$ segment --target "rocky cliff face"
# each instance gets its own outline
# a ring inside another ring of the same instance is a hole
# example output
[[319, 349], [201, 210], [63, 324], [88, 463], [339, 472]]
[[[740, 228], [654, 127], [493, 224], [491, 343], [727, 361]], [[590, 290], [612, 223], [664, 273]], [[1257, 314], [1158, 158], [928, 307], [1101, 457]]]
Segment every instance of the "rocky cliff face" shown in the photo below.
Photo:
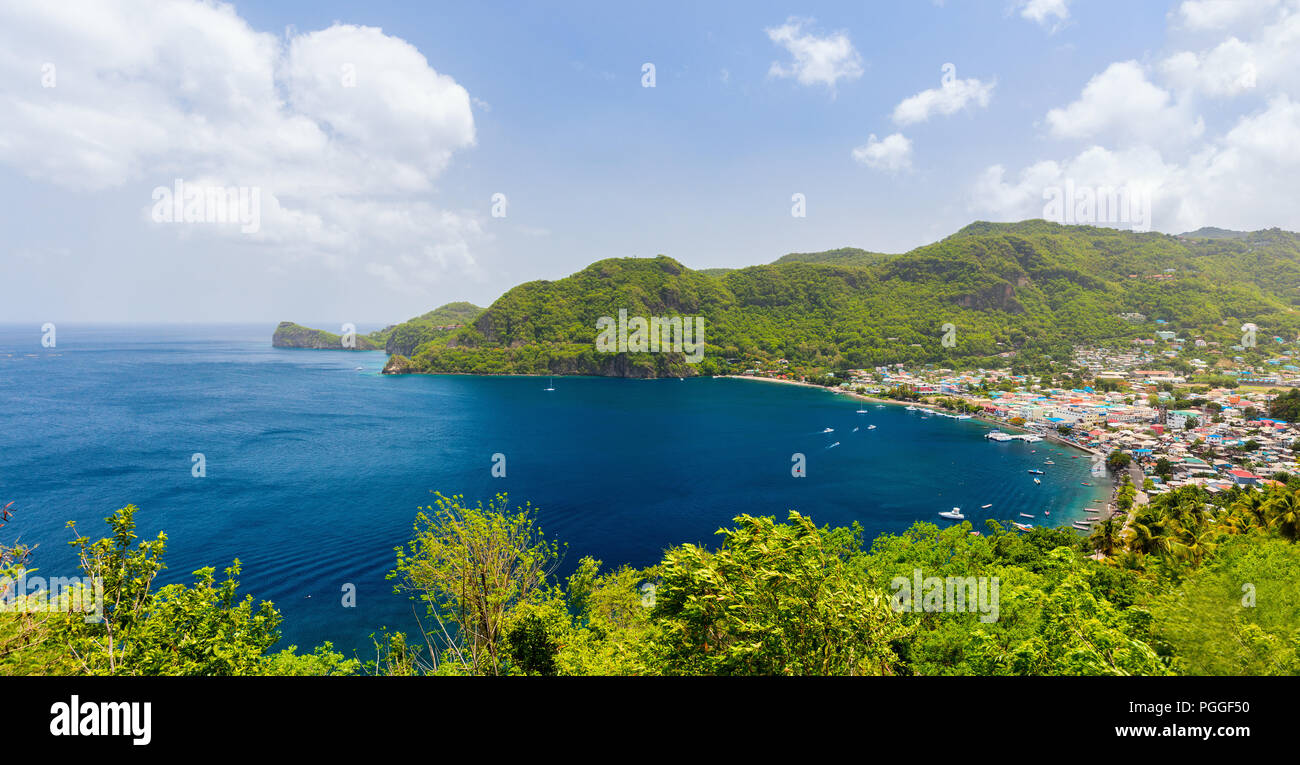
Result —
[[279, 324], [273, 335], [272, 346], [279, 348], [322, 349], [335, 350], [382, 350], [382, 346], [361, 335], [357, 335], [353, 338], [355, 342], [352, 347], [345, 347], [342, 336], [321, 330], [306, 327], [286, 321]]

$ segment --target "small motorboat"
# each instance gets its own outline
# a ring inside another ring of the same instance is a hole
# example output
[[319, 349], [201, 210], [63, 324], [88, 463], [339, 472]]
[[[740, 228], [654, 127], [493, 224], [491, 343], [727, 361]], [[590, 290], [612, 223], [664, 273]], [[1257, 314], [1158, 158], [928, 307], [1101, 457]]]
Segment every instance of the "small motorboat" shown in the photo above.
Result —
[[876, 429], [877, 426], [873, 424], [868, 426], [868, 430], [875, 429]]
[[822, 433], [829, 433], [834, 432], [834, 429], [828, 427], [823, 430]]
[[964, 520], [965, 518], [959, 507], [955, 507], [950, 511], [940, 512], [937, 514], [941, 517], [952, 520]]
[[981, 509], [987, 509], [992, 507], [992, 503], [981, 505]]
[[1036, 469], [1029, 469], [1027, 473], [1039, 475], [1043, 475], [1044, 471]]
[[1091, 486], [1094, 484], [1086, 482], [1081, 482], [1081, 485], [1084, 486]]
[[1033, 480], [1036, 485], [1040, 485], [1042, 480], [1036, 477]]
[[1031, 518], [1035, 517], [1031, 514], [1025, 513], [1021, 512], [1023, 513], [1019, 513], [1019, 516], [1025, 518]]
[[1016, 522], [1012, 522], [1012, 525], [1016, 528], [1021, 531], [1027, 532], [1032, 530], [1032, 526], [1028, 524], [1024, 524]]

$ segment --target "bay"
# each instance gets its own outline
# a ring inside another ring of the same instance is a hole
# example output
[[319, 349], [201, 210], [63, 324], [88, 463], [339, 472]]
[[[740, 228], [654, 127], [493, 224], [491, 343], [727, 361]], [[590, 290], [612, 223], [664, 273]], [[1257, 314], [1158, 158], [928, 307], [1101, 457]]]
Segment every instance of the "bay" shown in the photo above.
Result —
[[[716, 544], [715, 531], [742, 513], [784, 516], [793, 508], [826, 525], [862, 524], [867, 537], [902, 531], [917, 520], [947, 524], [935, 514], [959, 505], [977, 530], [990, 518], [1066, 526], [1098, 492], [1086, 454], [1054, 443], [995, 443], [982, 438], [991, 426], [859, 401], [824, 390], [735, 379], [639, 380], [567, 377], [547, 378], [381, 375], [383, 353], [273, 349], [268, 325], [59, 326], [55, 348], [43, 348], [39, 325], [0, 326], [0, 504], [13, 500], [16, 517], [0, 534], [39, 546], [33, 563], [46, 576], [78, 575], [66, 520], [94, 539], [107, 533], [102, 519], [121, 505], [136, 504], [140, 537], [168, 533], [166, 582], [191, 581], [191, 571], [241, 560], [243, 588], [282, 610], [284, 643], [308, 647], [329, 639], [349, 655], [370, 653], [369, 634], [384, 626], [417, 633], [410, 603], [385, 578], [419, 508], [433, 503], [433, 490], [477, 502], [508, 491], [511, 504], [532, 503], [545, 534], [567, 544], [562, 576], [585, 554], [611, 565], [653, 565], [666, 547], [681, 543]], [[806, 457], [807, 478], [791, 477], [792, 454]], [[346, 585], [357, 587], [356, 608], [341, 605]], [[506, 477], [491, 475], [496, 454], [505, 456]], [[192, 476], [194, 454], [202, 454], [207, 476]], [[1038, 486], [1028, 469], [1045, 470]]]

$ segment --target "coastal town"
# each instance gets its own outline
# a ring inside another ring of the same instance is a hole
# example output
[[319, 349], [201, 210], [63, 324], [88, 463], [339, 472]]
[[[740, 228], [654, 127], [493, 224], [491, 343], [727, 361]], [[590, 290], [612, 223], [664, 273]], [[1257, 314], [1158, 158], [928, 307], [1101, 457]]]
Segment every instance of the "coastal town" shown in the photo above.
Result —
[[[1212, 494], [1235, 487], [1260, 487], [1283, 482], [1300, 471], [1300, 417], [1275, 416], [1281, 396], [1291, 412], [1300, 407], [1300, 349], [1277, 338], [1277, 345], [1261, 363], [1237, 363], [1228, 373], [1211, 376], [1199, 372], [1208, 363], [1192, 364], [1192, 375], [1159, 364], [1175, 356], [1154, 352], [1144, 340], [1122, 349], [1076, 348], [1070, 372], [1061, 376], [1077, 384], [1064, 388], [1058, 380], [1030, 374], [1013, 374], [1012, 367], [961, 371], [941, 368], [908, 368], [901, 364], [844, 372], [828, 386], [852, 394], [967, 414], [1011, 432], [1028, 434], [1072, 445], [1104, 458], [1121, 452], [1123, 463], [1131, 465], [1134, 484], [1146, 495], [1160, 494], [1183, 486], [1199, 485]], [[800, 382], [777, 362], [771, 370], [749, 369], [744, 376]]]

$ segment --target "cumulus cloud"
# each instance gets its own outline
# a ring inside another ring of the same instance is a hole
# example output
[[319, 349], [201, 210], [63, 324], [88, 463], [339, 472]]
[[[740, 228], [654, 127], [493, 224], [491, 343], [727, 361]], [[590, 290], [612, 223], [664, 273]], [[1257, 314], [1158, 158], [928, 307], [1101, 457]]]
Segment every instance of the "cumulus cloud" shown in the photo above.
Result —
[[1169, 92], [1149, 81], [1143, 68], [1135, 61], [1112, 63], [1106, 70], [1090, 79], [1077, 100], [1064, 107], [1049, 110], [1046, 120], [1051, 133], [1056, 138], [1075, 139], [1112, 138], [1123, 143], [1151, 141], [1167, 142], [1192, 140], [1202, 133], [1204, 126], [1201, 118], [1191, 116], [1185, 106], [1175, 101]]
[[[1251, 22], [1244, 20], [1231, 24], [1232, 32], [1225, 38], [1210, 47], [1198, 50], [1182, 50], [1169, 55], [1161, 64], [1161, 69], [1172, 85], [1191, 93], [1218, 98], [1229, 98], [1255, 91], [1268, 95], [1278, 91], [1296, 92], [1300, 87], [1300, 0], [1290, 0], [1285, 4], [1267, 4], [1269, 12], [1261, 14], [1268, 20]], [[1214, 26], [1230, 24], [1228, 20], [1238, 21], [1241, 17], [1234, 15], [1215, 22]]]
[[953, 79], [944, 80], [940, 88], [924, 90], [904, 100], [897, 105], [893, 113], [893, 121], [901, 126], [927, 121], [934, 114], [949, 116], [971, 105], [983, 108], [988, 106], [995, 82], [982, 82], [977, 79]]
[[1063, 160], [1046, 160], [1030, 164], [1011, 179], [1002, 165], [990, 166], [972, 187], [972, 209], [1004, 221], [1043, 216], [1046, 191], [1069, 184], [1078, 187], [1140, 188], [1151, 193], [1155, 229], [1171, 232], [1191, 230], [1207, 225], [1254, 229], [1276, 226], [1300, 227], [1293, 200], [1293, 180], [1300, 169], [1300, 154], [1293, 148], [1300, 144], [1300, 104], [1281, 94], [1257, 111], [1242, 117], [1230, 130], [1179, 159], [1167, 157], [1150, 145], [1121, 149], [1094, 146]]
[[895, 133], [879, 140], [875, 134], [870, 135], [866, 144], [853, 149], [852, 156], [855, 160], [869, 167], [894, 173], [911, 168], [912, 142], [900, 133]]
[[1184, 26], [1193, 30], [1211, 30], [1224, 29], [1246, 20], [1259, 19], [1276, 10], [1280, 4], [1279, 0], [1186, 0], [1178, 6], [1176, 15]]
[[193, 184], [260, 188], [263, 207], [259, 232], [239, 238], [224, 228], [204, 229], [253, 246], [274, 244], [277, 252], [320, 255], [330, 263], [381, 261], [404, 285], [426, 281], [450, 265], [472, 266], [472, 244], [482, 233], [472, 215], [439, 210], [426, 199], [455, 153], [474, 146], [476, 133], [469, 93], [450, 76], [436, 71], [415, 47], [376, 28], [337, 24], [323, 30], [277, 36], [256, 31], [229, 5], [181, 0], [73, 0], [59, 3], [0, 4], [0, 111], [7, 115], [0, 127], [0, 160], [39, 181], [79, 191], [139, 194], [146, 221], [153, 186], [171, 187], [174, 177]]
[[821, 36], [804, 31], [804, 26], [812, 22], [791, 17], [784, 25], [767, 29], [766, 33], [772, 42], [784, 48], [790, 55], [792, 60], [788, 63], [774, 62], [770, 65], [769, 76], [793, 78], [802, 85], [823, 85], [833, 90], [839, 80], [855, 80], [863, 74], [861, 58], [847, 34], [841, 31]]
[[[1053, 157], [1032, 162], [1015, 172], [1000, 164], [988, 167], [971, 187], [971, 207], [977, 214], [1003, 220], [1045, 216], [1046, 195], [1052, 188], [1145, 188], [1151, 192], [1153, 227], [1160, 231], [1179, 232], [1210, 225], [1241, 229], [1280, 227], [1300, 230], [1300, 210], [1294, 205], [1294, 180], [1300, 172], [1300, 38], [1300, 0], [1220, 2], [1203, 0], [1182, 3], [1169, 19], [1177, 26], [1195, 29], [1200, 47], [1173, 50], [1148, 69], [1133, 61], [1115, 63], [1089, 81], [1076, 101], [1047, 113], [1050, 138], [1087, 141], [1082, 150], [1060, 149]], [[1202, 97], [1217, 99], [1221, 129], [1208, 135], [1201, 120], [1192, 117], [1192, 104]]]
[[1046, 27], [1057, 27], [1069, 18], [1069, 6], [1070, 0], [1020, 0], [1020, 15], [1024, 18], [1035, 22]]

